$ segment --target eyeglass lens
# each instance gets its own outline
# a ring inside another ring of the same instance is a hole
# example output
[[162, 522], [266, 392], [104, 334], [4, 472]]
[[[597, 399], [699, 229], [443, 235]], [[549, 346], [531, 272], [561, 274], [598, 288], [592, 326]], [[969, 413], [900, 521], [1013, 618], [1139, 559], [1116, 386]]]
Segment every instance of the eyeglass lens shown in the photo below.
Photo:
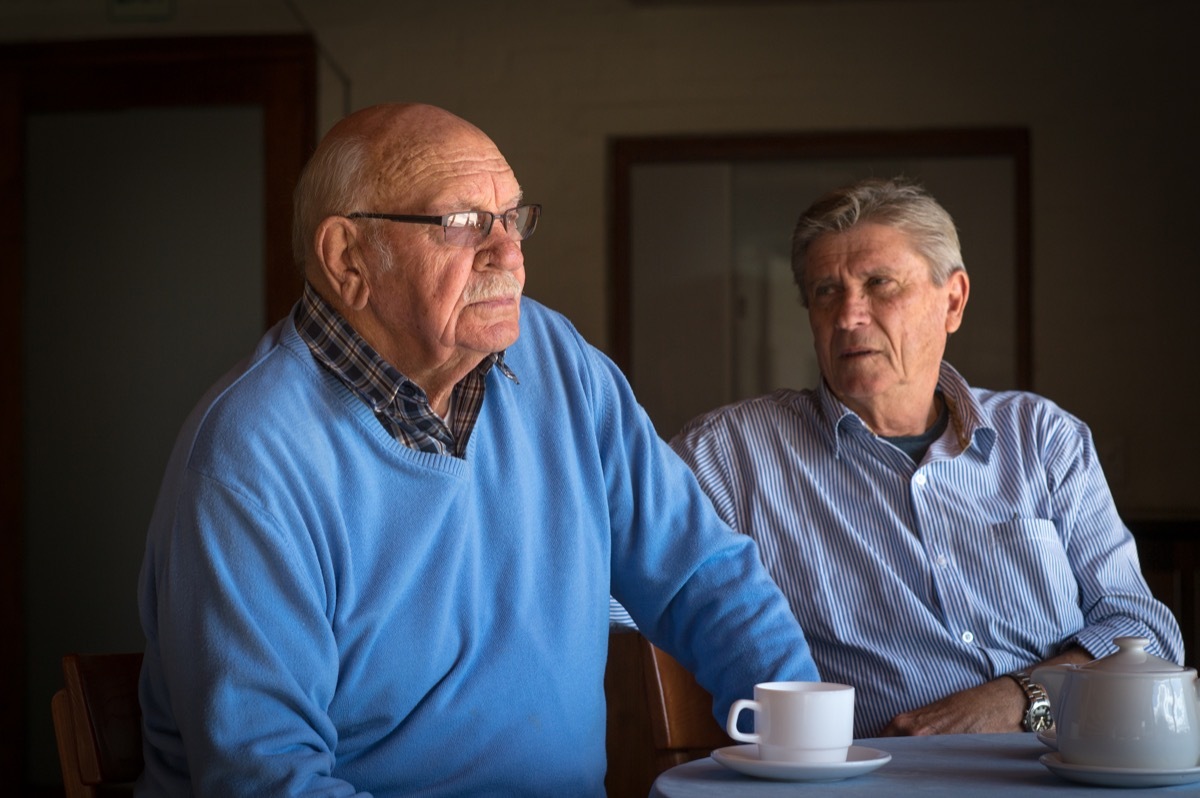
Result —
[[490, 233], [495, 221], [499, 221], [510, 238], [515, 241], [522, 241], [533, 234], [539, 217], [540, 205], [523, 205], [495, 214], [484, 211], [467, 211], [449, 214], [444, 217], [444, 226], [446, 241], [451, 244], [475, 246], [481, 243]]

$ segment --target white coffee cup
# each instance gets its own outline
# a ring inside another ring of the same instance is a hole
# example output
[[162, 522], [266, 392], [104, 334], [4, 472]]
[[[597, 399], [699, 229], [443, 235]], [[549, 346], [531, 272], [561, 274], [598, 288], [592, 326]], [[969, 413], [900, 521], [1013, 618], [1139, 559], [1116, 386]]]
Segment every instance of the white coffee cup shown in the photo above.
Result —
[[[754, 700], [737, 699], [730, 708], [727, 724], [728, 735], [738, 741], [758, 744], [759, 758], [763, 760], [802, 763], [844, 762], [853, 740], [854, 688], [848, 685], [823, 682], [768, 682], [755, 685]], [[744, 709], [754, 710], [756, 732], [752, 734], [740, 732], [736, 726], [740, 715]]]

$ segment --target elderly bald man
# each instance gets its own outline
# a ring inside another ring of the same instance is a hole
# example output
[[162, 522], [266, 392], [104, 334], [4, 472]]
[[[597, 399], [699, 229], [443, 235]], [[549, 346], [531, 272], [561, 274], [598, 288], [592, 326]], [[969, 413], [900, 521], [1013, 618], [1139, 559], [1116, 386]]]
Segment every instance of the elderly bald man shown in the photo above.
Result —
[[688, 469], [657, 436], [619, 371], [560, 315], [523, 296], [524, 245], [540, 221], [505, 158], [485, 133], [445, 110], [421, 105], [384, 105], [357, 112], [336, 125], [321, 143], [296, 187], [295, 245], [306, 279], [302, 299], [201, 402], [179, 436], [151, 523], [140, 586], [141, 616], [147, 640], [142, 683], [146, 768], [137, 793], [158, 796], [605, 795], [604, 682], [610, 592], [626, 606], [648, 637], [681, 660], [713, 694], [718, 718], [758, 680], [818, 678], [802, 632], [751, 543], [721, 523]]

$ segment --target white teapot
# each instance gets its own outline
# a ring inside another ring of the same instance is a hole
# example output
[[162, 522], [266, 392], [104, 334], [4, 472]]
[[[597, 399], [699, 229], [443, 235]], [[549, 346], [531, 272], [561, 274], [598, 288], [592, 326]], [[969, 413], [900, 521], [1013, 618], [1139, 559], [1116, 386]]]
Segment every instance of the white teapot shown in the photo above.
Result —
[[1107, 767], [1155, 770], [1185, 769], [1200, 766], [1200, 723], [1198, 719], [1197, 672], [1146, 652], [1149, 639], [1141, 637], [1115, 637], [1118, 652], [1082, 665], [1054, 665], [1035, 668], [1031, 678], [1045, 687], [1050, 696], [1059, 754], [1067, 763]]

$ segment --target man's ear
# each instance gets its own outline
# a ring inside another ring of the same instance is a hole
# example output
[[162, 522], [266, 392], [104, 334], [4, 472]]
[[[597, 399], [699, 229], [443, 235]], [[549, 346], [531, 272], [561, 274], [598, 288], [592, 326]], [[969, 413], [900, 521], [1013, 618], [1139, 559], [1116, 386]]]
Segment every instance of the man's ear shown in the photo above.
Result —
[[969, 278], [965, 270], [959, 270], [952, 273], [947, 281], [948, 301], [946, 323], [946, 330], [948, 334], [957, 331], [961, 325], [965, 308], [969, 297]]
[[357, 227], [351, 220], [337, 216], [329, 216], [319, 224], [315, 234], [316, 252], [323, 276], [334, 292], [346, 307], [353, 310], [360, 310], [366, 305], [370, 292], [367, 267], [362, 256], [364, 243]]

